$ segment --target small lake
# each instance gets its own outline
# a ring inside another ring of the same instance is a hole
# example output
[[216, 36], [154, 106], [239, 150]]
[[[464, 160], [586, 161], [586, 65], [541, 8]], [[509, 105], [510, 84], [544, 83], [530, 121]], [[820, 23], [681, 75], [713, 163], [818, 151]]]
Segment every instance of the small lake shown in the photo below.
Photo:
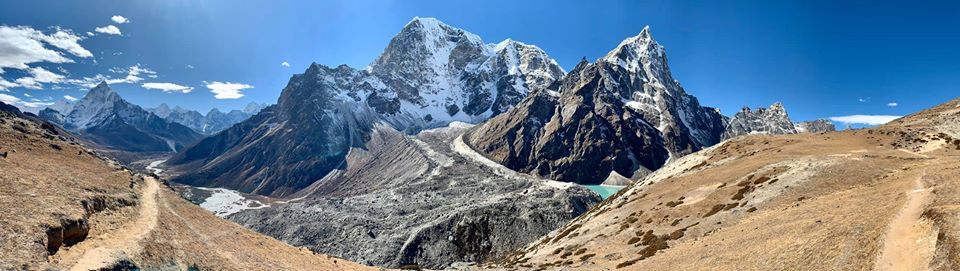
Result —
[[582, 185], [585, 187], [599, 194], [602, 199], [606, 199], [625, 187], [625, 186], [602, 185]]

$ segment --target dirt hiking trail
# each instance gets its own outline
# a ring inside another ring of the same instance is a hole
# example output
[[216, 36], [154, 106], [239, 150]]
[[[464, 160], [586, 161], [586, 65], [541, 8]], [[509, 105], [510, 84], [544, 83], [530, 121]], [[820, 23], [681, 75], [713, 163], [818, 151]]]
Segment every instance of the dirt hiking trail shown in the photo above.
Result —
[[95, 270], [107, 267], [121, 259], [129, 255], [135, 255], [141, 252], [142, 248], [139, 243], [156, 227], [159, 210], [158, 209], [157, 199], [159, 190], [159, 184], [154, 178], [146, 177], [145, 180], [146, 185], [142, 191], [141, 200], [139, 207], [139, 216], [133, 224], [111, 233], [107, 239], [91, 240], [93, 248], [86, 250], [83, 254], [69, 270]]
[[930, 189], [925, 188], [923, 181], [926, 171], [915, 179], [913, 188], [906, 191], [907, 199], [903, 206], [891, 222], [883, 242], [883, 246], [875, 265], [875, 270], [929, 270], [929, 264], [934, 253], [936, 242], [936, 235], [933, 231], [932, 222], [921, 217], [929, 198]]

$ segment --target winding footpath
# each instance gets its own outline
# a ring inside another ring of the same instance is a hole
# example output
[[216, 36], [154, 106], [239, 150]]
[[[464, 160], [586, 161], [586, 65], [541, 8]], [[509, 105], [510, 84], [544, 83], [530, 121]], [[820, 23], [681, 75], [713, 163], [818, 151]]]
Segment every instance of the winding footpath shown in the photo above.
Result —
[[906, 191], [907, 199], [905, 203], [891, 223], [883, 241], [883, 247], [875, 264], [875, 270], [929, 270], [929, 264], [934, 253], [936, 242], [936, 235], [933, 231], [932, 223], [922, 217], [923, 210], [928, 202], [931, 189], [925, 187], [923, 181], [926, 172], [924, 172], [914, 180], [914, 185], [910, 190]]
[[88, 240], [93, 243], [93, 248], [84, 252], [70, 270], [97, 270], [108, 267], [127, 256], [139, 254], [142, 250], [140, 242], [149, 235], [157, 225], [159, 212], [158, 203], [159, 184], [153, 177], [145, 177], [145, 186], [141, 194], [139, 208], [139, 217], [130, 225], [109, 234], [107, 239]]

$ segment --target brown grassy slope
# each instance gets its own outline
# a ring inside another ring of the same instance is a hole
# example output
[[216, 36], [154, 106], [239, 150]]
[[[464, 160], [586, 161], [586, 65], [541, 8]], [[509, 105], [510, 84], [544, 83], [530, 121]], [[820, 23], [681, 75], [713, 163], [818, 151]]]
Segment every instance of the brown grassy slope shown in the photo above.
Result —
[[[156, 181], [128, 171], [113, 163], [100, 159], [53, 129], [41, 127], [41, 123], [25, 119], [5, 111], [0, 111], [0, 270], [70, 269], [93, 255], [112, 261], [127, 259], [142, 267], [153, 268], [175, 267], [179, 269], [195, 266], [205, 270], [362, 270], [371, 268], [299, 249], [245, 229], [240, 226], [218, 218], [202, 209], [183, 200], [165, 186], [150, 195], [145, 194], [151, 184], [156, 188]], [[109, 244], [122, 248], [122, 254], [101, 253]], [[145, 210], [153, 213], [152, 219], [143, 219]], [[152, 204], [152, 211], [141, 208]], [[143, 230], [131, 228], [151, 225]], [[143, 236], [130, 236], [132, 232]]]
[[[137, 215], [124, 206], [137, 204], [137, 189], [142, 183], [141, 179], [93, 156], [71, 141], [55, 136], [52, 130], [42, 128], [37, 123], [16, 117], [8, 112], [0, 111], [0, 207], [0, 269], [41, 269], [47, 267], [48, 241], [48, 230], [55, 239], [66, 232], [68, 243], [83, 237], [86, 233], [96, 235], [99, 229], [107, 228]], [[100, 213], [103, 209], [112, 210], [114, 215], [91, 220], [86, 217]], [[50, 246], [49, 252], [61, 251], [54, 239]], [[92, 233], [85, 230], [92, 228]]]
[[828, 133], [781, 136], [748, 136], [735, 139], [676, 161], [550, 235], [504, 261], [502, 267], [592, 270], [638, 270], [666, 268], [672, 270], [795, 270], [932, 269], [955, 270], [959, 267], [960, 177], [960, 100], [956, 100], [878, 128]]

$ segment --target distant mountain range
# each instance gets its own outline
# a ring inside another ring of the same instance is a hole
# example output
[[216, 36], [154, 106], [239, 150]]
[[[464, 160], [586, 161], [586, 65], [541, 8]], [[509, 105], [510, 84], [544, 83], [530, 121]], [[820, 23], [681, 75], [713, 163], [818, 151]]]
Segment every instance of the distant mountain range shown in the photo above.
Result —
[[101, 83], [92, 89], [80, 100], [73, 104], [57, 103], [54, 108], [64, 109], [64, 113], [51, 107], [41, 110], [38, 115], [42, 118], [56, 124], [105, 149], [128, 152], [141, 153], [152, 153], [175, 152], [180, 150], [200, 139], [201, 135], [182, 125], [165, 120], [123, 99], [105, 83]]
[[211, 109], [207, 114], [202, 114], [195, 110], [188, 110], [177, 106], [171, 109], [166, 103], [162, 103], [158, 107], [145, 109], [169, 121], [184, 125], [199, 133], [208, 135], [217, 133], [256, 114], [267, 105], [251, 102], [242, 110], [232, 110], [225, 113], [216, 108]]

